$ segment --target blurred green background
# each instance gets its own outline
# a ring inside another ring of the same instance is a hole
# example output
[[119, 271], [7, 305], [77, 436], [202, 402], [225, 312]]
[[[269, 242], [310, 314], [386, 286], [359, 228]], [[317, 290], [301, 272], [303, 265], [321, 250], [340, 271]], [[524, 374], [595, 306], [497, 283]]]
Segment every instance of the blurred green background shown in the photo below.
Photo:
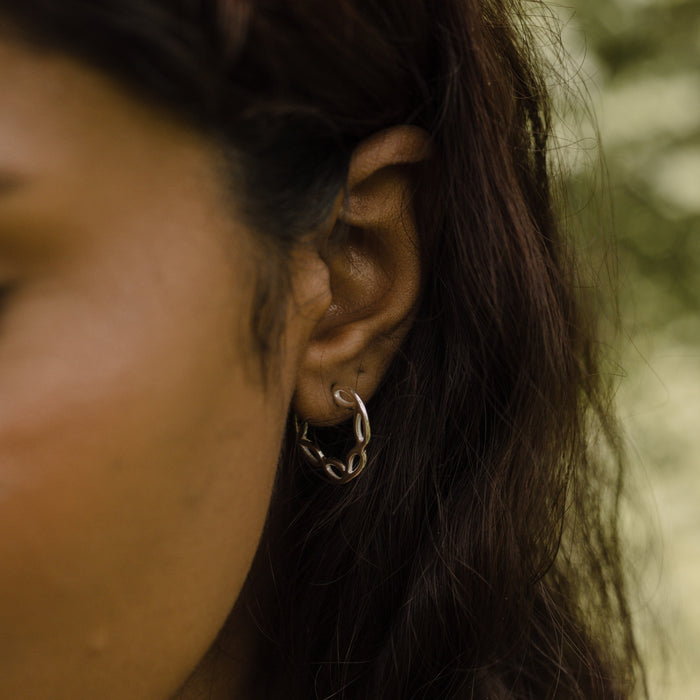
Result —
[[636, 502], [626, 513], [633, 576], [639, 578], [640, 593], [634, 609], [640, 613], [640, 632], [649, 657], [652, 697], [670, 700], [700, 700], [700, 0], [570, 0], [570, 4], [548, 3], [563, 28], [564, 43], [572, 61], [565, 79], [569, 87], [585, 85], [602, 141], [603, 169], [590, 116], [574, 104], [572, 111], [560, 106], [565, 122], [578, 117], [578, 128], [561, 128], [561, 140], [570, 154], [572, 192], [583, 210], [584, 227], [613, 229], [622, 324], [618, 405], [629, 448], [630, 473]]

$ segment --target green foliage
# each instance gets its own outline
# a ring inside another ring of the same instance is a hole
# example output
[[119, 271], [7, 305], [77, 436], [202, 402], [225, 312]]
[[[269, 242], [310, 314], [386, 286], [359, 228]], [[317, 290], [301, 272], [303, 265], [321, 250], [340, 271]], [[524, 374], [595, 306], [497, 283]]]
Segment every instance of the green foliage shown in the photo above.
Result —
[[586, 63], [601, 100], [597, 108], [612, 200], [615, 234], [625, 275], [622, 302], [643, 327], [663, 332], [680, 317], [700, 311], [700, 0], [575, 0], [573, 8], [556, 7], [571, 17], [571, 23], [585, 41]]
[[[622, 359], [626, 374], [617, 400], [628, 443], [635, 491], [643, 496], [645, 517], [630, 508], [626, 513], [630, 545], [640, 553], [637, 562], [642, 589], [636, 612], [648, 658], [653, 697], [675, 700], [700, 697], [700, 604], [697, 594], [700, 577], [700, 432], [700, 68], [700, 0], [573, 0], [573, 6], [550, 5], [565, 24], [564, 40], [589, 91], [600, 129], [605, 176], [603, 184], [594, 138], [586, 138], [585, 117], [581, 146], [591, 152], [583, 167], [575, 167], [569, 181], [575, 212], [583, 214], [581, 237], [601, 227], [612, 230], [620, 272], [620, 302], [624, 343]], [[653, 609], [664, 632], [640, 622], [640, 611]], [[661, 536], [664, 544], [648, 554], [637, 541]], [[663, 663], [663, 646], [670, 662]]]

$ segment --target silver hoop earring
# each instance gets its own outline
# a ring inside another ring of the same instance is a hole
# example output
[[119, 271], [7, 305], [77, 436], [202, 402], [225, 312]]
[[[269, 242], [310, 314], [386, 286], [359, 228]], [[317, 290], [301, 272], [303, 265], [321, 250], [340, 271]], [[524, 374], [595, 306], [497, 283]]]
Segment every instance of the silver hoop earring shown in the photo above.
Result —
[[320, 469], [324, 476], [334, 483], [343, 484], [348, 482], [358, 476], [366, 465], [367, 461], [366, 447], [370, 440], [371, 434], [369, 420], [366, 408], [362, 400], [353, 389], [346, 387], [334, 387], [332, 389], [334, 400], [337, 405], [354, 411], [354, 428], [356, 444], [347, 454], [345, 461], [337, 459], [326, 457], [321, 450], [308, 436], [309, 425], [304, 421], [300, 428], [297, 420], [297, 442], [300, 452], [308, 463], [314, 467]]

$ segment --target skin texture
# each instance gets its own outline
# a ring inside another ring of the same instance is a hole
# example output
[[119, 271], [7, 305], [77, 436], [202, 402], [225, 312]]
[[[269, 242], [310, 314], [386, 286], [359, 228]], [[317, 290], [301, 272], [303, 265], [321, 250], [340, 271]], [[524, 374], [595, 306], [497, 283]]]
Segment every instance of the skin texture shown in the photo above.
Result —
[[275, 381], [265, 390], [252, 354], [249, 327], [257, 251], [253, 233], [240, 222], [223, 185], [217, 152], [207, 140], [136, 99], [105, 77], [70, 59], [0, 42], [0, 284], [4, 289], [0, 332], [0, 698], [50, 699], [198, 697], [215, 685], [211, 697], [244, 697], [241, 670], [246, 649], [221, 665], [208, 652], [237, 599], [259, 541], [291, 401], [303, 419], [335, 423], [348, 417], [329, 397], [332, 382], [355, 386], [367, 399], [408, 328], [421, 281], [410, 217], [399, 217], [409, 179], [402, 166], [426, 155], [425, 137], [405, 126], [371, 141], [352, 159], [349, 200], [339, 199], [325, 235], [341, 217], [358, 229], [345, 248], [324, 260], [313, 245], [301, 245], [292, 258], [292, 284], [281, 354], [274, 359]]

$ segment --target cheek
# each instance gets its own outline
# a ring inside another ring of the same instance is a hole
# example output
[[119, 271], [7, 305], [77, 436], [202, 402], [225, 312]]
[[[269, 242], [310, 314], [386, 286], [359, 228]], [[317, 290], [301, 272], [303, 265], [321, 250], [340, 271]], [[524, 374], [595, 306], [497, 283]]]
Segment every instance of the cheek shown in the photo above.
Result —
[[266, 512], [282, 430], [283, 409], [271, 405], [255, 382], [250, 381], [230, 335], [220, 332], [232, 315], [219, 293], [197, 299], [170, 291], [134, 299], [124, 289], [94, 297], [77, 288], [75, 294], [47, 291], [22, 307], [22, 327], [6, 324], [7, 341], [0, 343], [0, 555], [4, 570], [0, 584], [0, 697], [18, 697], [30, 687], [74, 688], [74, 697], [145, 697], [170, 684], [197, 662], [235, 601], [255, 551]]

